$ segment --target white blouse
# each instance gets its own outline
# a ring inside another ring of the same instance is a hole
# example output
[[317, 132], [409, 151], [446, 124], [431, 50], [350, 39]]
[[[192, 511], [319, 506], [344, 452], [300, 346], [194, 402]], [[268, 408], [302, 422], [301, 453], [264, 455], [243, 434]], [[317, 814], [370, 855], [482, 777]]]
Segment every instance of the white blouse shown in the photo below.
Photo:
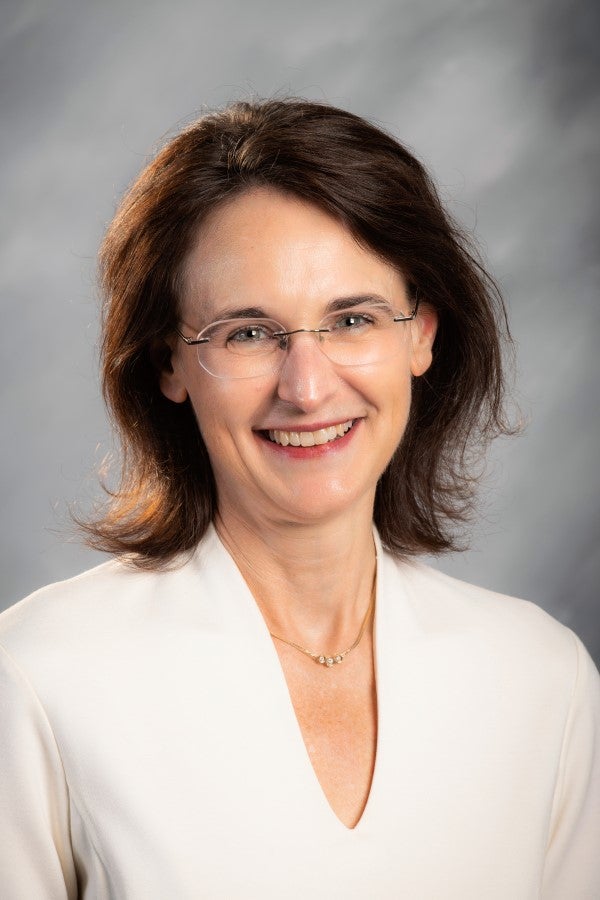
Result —
[[600, 896], [600, 677], [579, 639], [536, 606], [456, 581], [418, 563], [399, 563], [379, 548], [375, 633], [379, 744], [370, 795], [361, 821], [350, 831], [331, 810], [312, 769], [273, 643], [251, 593], [212, 528], [195, 553], [179, 567], [161, 573], [135, 571], [116, 560], [35, 593], [0, 616], [0, 895], [3, 900], [175, 900], [320, 897], [350, 900], [598, 900]]

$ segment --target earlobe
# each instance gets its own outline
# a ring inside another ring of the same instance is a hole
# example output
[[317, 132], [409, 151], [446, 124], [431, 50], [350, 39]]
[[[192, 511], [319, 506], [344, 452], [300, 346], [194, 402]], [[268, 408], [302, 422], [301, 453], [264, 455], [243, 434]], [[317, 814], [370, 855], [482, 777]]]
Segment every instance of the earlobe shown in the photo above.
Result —
[[184, 403], [188, 397], [187, 389], [183, 380], [173, 364], [173, 349], [167, 340], [156, 341], [150, 351], [151, 358], [158, 375], [158, 381], [161, 392], [168, 399], [176, 403]]
[[426, 303], [421, 303], [417, 316], [411, 324], [412, 349], [411, 354], [411, 372], [414, 377], [422, 376], [430, 367], [433, 359], [432, 350], [437, 330], [438, 319], [437, 313], [433, 307]]
[[160, 372], [159, 379], [159, 384], [161, 391], [166, 398], [176, 403], [182, 403], [186, 401], [188, 397], [188, 392], [184, 385], [174, 371], [171, 368], [171, 372], [164, 370]]

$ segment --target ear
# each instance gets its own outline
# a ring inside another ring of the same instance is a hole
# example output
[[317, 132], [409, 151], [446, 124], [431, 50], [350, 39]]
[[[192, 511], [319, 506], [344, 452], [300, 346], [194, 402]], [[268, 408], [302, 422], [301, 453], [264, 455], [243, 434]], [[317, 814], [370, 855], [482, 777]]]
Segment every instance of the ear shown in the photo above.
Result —
[[426, 302], [422, 302], [419, 306], [416, 318], [411, 322], [411, 339], [412, 343], [411, 356], [411, 371], [413, 376], [417, 377], [423, 375], [429, 368], [432, 362], [432, 349], [438, 325], [438, 318], [436, 310]]
[[165, 397], [175, 403], [183, 403], [188, 398], [188, 394], [180, 364], [176, 358], [177, 339], [174, 335], [166, 338], [156, 340], [149, 349], [152, 362], [157, 372], [160, 390]]

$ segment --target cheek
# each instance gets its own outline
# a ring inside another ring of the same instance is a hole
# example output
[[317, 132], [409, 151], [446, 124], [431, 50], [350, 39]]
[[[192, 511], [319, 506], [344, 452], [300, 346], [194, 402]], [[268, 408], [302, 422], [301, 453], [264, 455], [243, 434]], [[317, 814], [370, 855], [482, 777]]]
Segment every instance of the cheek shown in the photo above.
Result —
[[385, 384], [382, 383], [382, 391], [387, 396], [394, 407], [400, 410], [410, 405], [412, 384], [412, 376], [410, 364], [410, 359], [408, 354], [403, 354], [400, 359], [391, 361], [386, 373]]
[[226, 427], [226, 420], [223, 412], [226, 407], [218, 399], [213, 390], [199, 386], [190, 392], [190, 398], [198, 427], [208, 450], [211, 455], [222, 440], [222, 436]]
[[409, 418], [412, 394], [412, 378], [408, 366], [405, 371], [397, 372], [387, 385], [387, 392], [390, 399], [390, 426], [392, 433], [392, 439], [395, 445], [394, 449], [401, 441]]
[[403, 437], [409, 417], [411, 402], [410, 384], [407, 389], [405, 386], [401, 396], [399, 396], [396, 406], [394, 419], [395, 421], [395, 442], [396, 446], [400, 443]]
[[239, 383], [225, 382], [212, 380], [198, 386], [190, 395], [197, 423], [209, 453], [217, 458], [220, 452], [225, 451], [235, 442], [235, 433], [250, 429], [253, 415], [257, 409], [259, 392], [256, 386], [243, 385]]

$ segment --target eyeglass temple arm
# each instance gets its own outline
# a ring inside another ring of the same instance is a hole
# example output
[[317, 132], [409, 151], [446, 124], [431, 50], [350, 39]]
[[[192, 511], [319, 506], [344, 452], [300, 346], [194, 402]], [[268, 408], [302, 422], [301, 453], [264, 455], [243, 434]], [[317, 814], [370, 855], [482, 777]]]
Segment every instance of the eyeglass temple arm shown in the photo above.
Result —
[[181, 339], [189, 346], [206, 343], [210, 340], [207, 338], [194, 339], [186, 336], [178, 329], [176, 329], [176, 332]]
[[394, 316], [393, 319], [394, 322], [407, 321], [413, 320], [416, 316], [418, 311], [420, 301], [418, 295], [415, 299], [415, 305], [412, 313], [408, 315], [404, 315]]

